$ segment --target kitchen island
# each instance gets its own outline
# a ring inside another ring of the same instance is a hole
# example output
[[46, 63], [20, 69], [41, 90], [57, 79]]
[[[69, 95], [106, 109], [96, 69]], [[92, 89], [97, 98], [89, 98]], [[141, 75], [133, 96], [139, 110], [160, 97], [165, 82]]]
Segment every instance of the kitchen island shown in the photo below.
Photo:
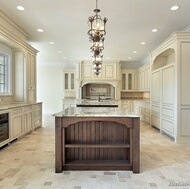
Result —
[[131, 170], [135, 173], [140, 173], [140, 120], [139, 115], [129, 112], [125, 109], [117, 108], [92, 108], [70, 107], [59, 113], [54, 114], [55, 118], [55, 172], [60, 173], [64, 170]]

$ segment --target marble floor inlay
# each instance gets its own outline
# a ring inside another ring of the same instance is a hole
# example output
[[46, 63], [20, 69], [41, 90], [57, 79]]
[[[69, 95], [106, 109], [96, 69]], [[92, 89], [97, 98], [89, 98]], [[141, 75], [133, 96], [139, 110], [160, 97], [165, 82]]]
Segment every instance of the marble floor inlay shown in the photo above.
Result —
[[168, 137], [160, 133], [157, 129], [152, 128], [147, 124], [141, 121], [141, 147], [140, 152], [141, 170], [141, 174], [135, 174], [131, 171], [63, 171], [63, 173], [57, 174], [55, 172], [55, 154], [54, 117], [50, 116], [44, 116], [43, 127], [28, 135], [16, 141], [1, 149], [0, 150], [0, 189], [82, 189], [190, 189], [190, 145], [180, 144], [176, 144]]

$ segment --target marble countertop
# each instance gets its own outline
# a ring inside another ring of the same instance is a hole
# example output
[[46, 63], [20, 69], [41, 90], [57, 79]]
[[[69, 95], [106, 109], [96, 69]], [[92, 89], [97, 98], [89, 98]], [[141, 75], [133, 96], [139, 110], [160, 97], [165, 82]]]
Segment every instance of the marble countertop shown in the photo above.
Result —
[[95, 100], [79, 100], [81, 101], [77, 101], [76, 104], [85, 105], [117, 105], [121, 102], [120, 101], [112, 100], [99, 100], [101, 101]]
[[57, 117], [139, 117], [141, 116], [135, 113], [131, 112], [128, 111], [128, 110], [121, 108], [106, 108], [101, 107], [97, 108], [87, 107], [70, 107], [58, 113], [56, 113], [52, 116]]
[[26, 103], [22, 104], [24, 103], [12, 104], [10, 104], [0, 105], [0, 111], [3, 110], [12, 109], [13, 108], [17, 108], [30, 105], [41, 103], [42, 102], [37, 102], [35, 103], [29, 103], [31, 104]]

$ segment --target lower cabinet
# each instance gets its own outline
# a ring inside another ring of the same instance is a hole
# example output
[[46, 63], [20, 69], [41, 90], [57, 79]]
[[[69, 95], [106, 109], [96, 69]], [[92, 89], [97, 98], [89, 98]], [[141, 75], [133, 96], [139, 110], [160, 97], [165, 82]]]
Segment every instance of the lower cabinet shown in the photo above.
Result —
[[134, 100], [133, 107], [133, 111], [136, 113], [141, 115], [141, 120], [146, 122], [149, 123], [150, 123], [150, 103], [149, 101], [141, 100]]
[[35, 129], [39, 127], [41, 127], [42, 123], [42, 103], [38, 103], [38, 104], [33, 105], [33, 128]]
[[11, 122], [9, 126], [9, 127], [11, 131], [11, 140], [13, 140], [20, 137], [25, 134], [31, 131], [32, 131], [38, 127], [40, 127], [42, 124], [42, 103], [38, 103], [36, 104], [35, 104], [24, 106], [18, 108], [14, 108], [10, 110], [11, 114]]
[[121, 107], [127, 109], [129, 111], [133, 111], [133, 101], [131, 100], [122, 100]]
[[150, 123], [150, 109], [148, 108], [143, 107], [141, 108], [142, 110], [141, 109], [142, 115], [142, 120], [148, 123]]
[[151, 107], [151, 125], [156, 127], [156, 128], [160, 129], [160, 105], [158, 104], [152, 104]]

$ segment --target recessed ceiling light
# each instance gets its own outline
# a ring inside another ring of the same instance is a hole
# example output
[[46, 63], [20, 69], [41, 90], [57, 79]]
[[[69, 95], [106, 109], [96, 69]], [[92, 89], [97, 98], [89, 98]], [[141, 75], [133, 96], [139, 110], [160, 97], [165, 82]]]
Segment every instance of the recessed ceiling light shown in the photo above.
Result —
[[152, 29], [152, 32], [157, 32], [159, 30], [157, 29]]
[[142, 45], [147, 44], [145, 42], [141, 42]]
[[58, 51], [58, 53], [61, 53], [61, 51]]
[[63, 59], [66, 59], [66, 57], [63, 57]]
[[53, 43], [55, 42], [50, 42], [51, 45], [55, 44]]
[[107, 59], [110, 59], [108, 56]]
[[137, 53], [137, 51], [133, 51], [133, 53]]
[[128, 59], [133, 59], [130, 57], [128, 57]]
[[22, 6], [17, 6], [17, 9], [22, 11], [26, 9]]
[[39, 32], [44, 32], [44, 30], [39, 28], [39, 29], [36, 30]]
[[173, 6], [172, 5], [171, 10], [175, 10], [179, 9], [179, 6], [175, 6], [177, 5]]

